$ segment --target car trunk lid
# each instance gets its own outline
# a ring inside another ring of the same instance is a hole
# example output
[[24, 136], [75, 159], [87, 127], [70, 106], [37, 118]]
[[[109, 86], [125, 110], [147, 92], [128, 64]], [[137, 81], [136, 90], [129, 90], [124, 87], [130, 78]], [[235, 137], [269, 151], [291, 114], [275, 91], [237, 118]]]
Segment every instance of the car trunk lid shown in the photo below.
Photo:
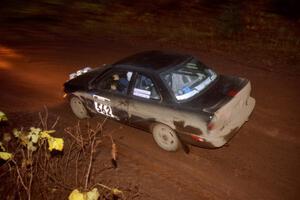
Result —
[[236, 77], [226, 76], [220, 75], [216, 81], [212, 85], [208, 87], [206, 91], [205, 91], [196, 98], [190, 101], [185, 103], [187, 105], [186, 106], [194, 108], [199, 108], [206, 112], [213, 114], [214, 113], [224, 105], [231, 101], [232, 98], [238, 94], [249, 81], [245, 79]]

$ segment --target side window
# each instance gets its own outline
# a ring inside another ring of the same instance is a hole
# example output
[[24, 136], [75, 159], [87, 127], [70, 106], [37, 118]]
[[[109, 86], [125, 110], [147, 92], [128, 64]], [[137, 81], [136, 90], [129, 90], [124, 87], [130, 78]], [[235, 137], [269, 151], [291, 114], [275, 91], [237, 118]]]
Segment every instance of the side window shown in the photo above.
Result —
[[150, 99], [159, 100], [160, 98], [158, 94], [154, 84], [152, 80], [148, 77], [139, 74], [136, 80], [133, 91], [133, 95], [136, 96], [141, 97], [146, 99]]
[[112, 72], [102, 79], [98, 85], [97, 84], [97, 88], [103, 90], [107, 90], [118, 93], [125, 94], [127, 93], [129, 84], [130, 81], [132, 76], [132, 72], [130, 71], [115, 71], [117, 72]]

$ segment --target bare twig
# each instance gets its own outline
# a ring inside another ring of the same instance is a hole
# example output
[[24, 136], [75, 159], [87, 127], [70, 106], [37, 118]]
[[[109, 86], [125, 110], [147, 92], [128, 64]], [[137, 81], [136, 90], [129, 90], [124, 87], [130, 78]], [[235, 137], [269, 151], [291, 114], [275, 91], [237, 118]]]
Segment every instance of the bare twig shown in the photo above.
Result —
[[100, 129], [101, 133], [103, 133], [103, 129], [104, 125], [106, 122], [108, 118], [109, 117], [105, 117], [105, 118], [100, 125], [98, 123], [97, 129]]
[[76, 178], [76, 187], [78, 187], [78, 162], [81, 151], [79, 151], [77, 155], [75, 166], [76, 166], [75, 172]]
[[115, 188], [112, 188], [100, 183], [95, 184], [93, 187], [98, 186], [99, 186], [105, 189], [110, 191], [113, 196], [123, 197], [123, 193], [122, 191]]
[[[64, 170], [66, 171], [68, 169], [68, 165], [70, 161], [70, 155], [72, 150], [75, 143], [76, 142], [72, 141], [70, 148], [67, 154], [67, 157]], [[67, 176], [64, 176], [64, 183], [65, 181], [65, 177]]]
[[103, 184], [99, 183], [98, 183], [94, 185], [97, 186], [101, 186], [101, 187], [110, 191], [114, 188], [111, 188]]
[[[31, 163], [30, 168], [30, 177], [28, 185], [28, 200], [32, 199], [31, 198], [31, 189], [33, 178], [33, 167]], [[33, 159], [31, 154], [32, 163], [33, 163]]]
[[30, 196], [29, 192], [30, 193], [29, 189], [25, 184], [20, 172], [17, 162], [13, 159], [11, 161], [15, 164], [17, 173], [18, 175], [18, 179], [20, 182], [22, 186], [25, 190], [27, 194], [28, 197], [30, 197]]
[[[66, 127], [65, 132], [71, 136], [77, 143], [81, 148], [84, 153], [84, 145], [83, 138], [80, 136], [77, 136], [76, 138], [75, 134], [74, 136], [71, 130], [70, 131], [68, 127], [67, 129]], [[78, 138], [80, 137], [80, 139]]]
[[89, 180], [91, 168], [92, 166], [93, 154], [95, 150], [94, 151], [95, 137], [92, 138], [91, 146], [90, 149], [91, 147], [90, 156], [89, 163], [86, 175], [85, 186], [85, 190], [87, 190]]
[[39, 116], [42, 126], [42, 127], [44, 130], [48, 130], [47, 122], [48, 120], [48, 110], [46, 106], [44, 105], [45, 114], [43, 118], [43, 116], [41, 112], [39, 112]]
[[70, 190], [71, 192], [72, 188], [63, 184], [59, 181], [52, 175], [39, 164], [39, 166], [51, 180], [53, 180], [55, 183], [56, 184], [62, 187], [67, 190]]
[[54, 129], [58, 122], [60, 118], [59, 115], [56, 119], [56, 120], [51, 127], [51, 129]]

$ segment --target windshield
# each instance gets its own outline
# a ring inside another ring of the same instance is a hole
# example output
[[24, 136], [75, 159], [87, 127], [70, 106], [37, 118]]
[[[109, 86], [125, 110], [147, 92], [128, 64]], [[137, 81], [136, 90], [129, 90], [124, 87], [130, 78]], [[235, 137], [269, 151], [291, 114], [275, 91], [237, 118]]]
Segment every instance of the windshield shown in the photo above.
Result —
[[164, 72], [160, 75], [162, 79], [167, 86], [173, 93], [177, 100], [185, 100], [190, 98], [194, 96], [203, 90], [215, 80], [217, 76], [216, 73], [195, 59], [192, 60], [181, 67], [169, 72]]

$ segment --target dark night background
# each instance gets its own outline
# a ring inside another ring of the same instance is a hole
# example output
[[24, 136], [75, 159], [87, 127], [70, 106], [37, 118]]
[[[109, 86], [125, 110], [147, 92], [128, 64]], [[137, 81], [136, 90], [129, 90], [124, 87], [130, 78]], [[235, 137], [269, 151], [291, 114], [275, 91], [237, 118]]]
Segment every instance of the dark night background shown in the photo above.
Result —
[[[60, 115], [57, 131], [58, 136], [67, 138], [64, 129], [79, 122], [71, 112], [68, 104], [63, 98], [62, 86], [69, 74], [85, 66], [97, 67], [107, 63], [112, 63], [121, 58], [140, 51], [153, 49], [174, 51], [193, 54], [220, 74], [233, 75], [249, 78], [252, 85], [252, 95], [256, 100], [256, 106], [249, 120], [227, 146], [219, 149], [211, 150], [192, 147], [190, 155], [180, 151], [173, 154], [161, 151], [152, 140], [152, 136], [142, 131], [109, 120], [105, 126], [105, 131], [115, 130], [113, 136], [119, 149], [118, 170], [111, 169], [103, 170], [110, 162], [110, 143], [96, 153], [91, 183], [100, 182], [126, 191], [127, 199], [224, 199], [239, 200], [268, 199], [273, 200], [292, 199], [300, 199], [299, 187], [300, 183], [300, 139], [299, 135], [300, 125], [299, 89], [300, 81], [300, 0], [155, 0], [149, 1], [131, 0], [0, 0], [0, 110], [7, 114], [12, 127], [31, 127], [39, 124], [38, 112], [46, 105], [49, 110], [49, 120], [53, 120]], [[43, 184], [33, 184], [32, 199], [67, 199], [70, 191], [59, 187], [48, 179]], [[11, 178], [0, 163], [0, 199], [18, 199], [17, 189]], [[70, 166], [64, 182], [70, 184], [74, 182], [74, 167]], [[91, 119], [91, 124], [95, 124], [99, 119]], [[67, 149], [70, 143], [66, 142]]]

